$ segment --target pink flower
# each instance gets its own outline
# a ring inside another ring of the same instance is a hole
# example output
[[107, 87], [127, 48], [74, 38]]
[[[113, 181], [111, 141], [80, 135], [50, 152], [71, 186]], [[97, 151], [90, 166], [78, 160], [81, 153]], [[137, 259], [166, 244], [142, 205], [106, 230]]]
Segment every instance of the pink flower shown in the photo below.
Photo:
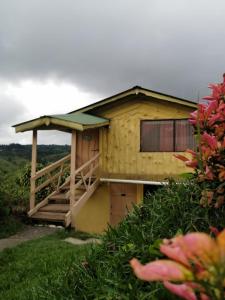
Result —
[[134, 257], [130, 262], [131, 265], [137, 277], [143, 280], [150, 281], [165, 281], [170, 280], [175, 281], [188, 280], [192, 279], [192, 273], [187, 269], [183, 266], [175, 262], [168, 260], [160, 260], [148, 263], [149, 264], [143, 265], [136, 259]]
[[[143, 280], [150, 281], [163, 281], [165, 287], [176, 295], [188, 300], [197, 300], [196, 293], [200, 293], [200, 300], [213, 300], [206, 293], [205, 286], [209, 287], [214, 292], [216, 291], [224, 296], [225, 278], [225, 228], [220, 234], [219, 232], [215, 240], [205, 233], [190, 233], [183, 236], [181, 235], [169, 240], [164, 240], [160, 248], [161, 252], [169, 257], [172, 260], [159, 260], [143, 265], [136, 259], [132, 259], [130, 263], [137, 277]], [[172, 282], [179, 282], [179, 284], [175, 284]]]
[[195, 168], [198, 166], [198, 160], [196, 159], [197, 155], [196, 154], [193, 150], [187, 149], [186, 152], [191, 154], [193, 158], [191, 159], [190, 159], [183, 155], [178, 154], [174, 154], [174, 158], [175, 157], [180, 160], [184, 161], [186, 166], [188, 167]]
[[217, 140], [215, 136], [213, 135], [209, 135], [208, 133], [204, 132], [201, 138], [201, 143], [203, 143], [208, 146], [213, 150], [215, 150], [217, 147]]
[[197, 300], [196, 294], [195, 293], [193, 289], [194, 288], [192, 288], [186, 284], [173, 284], [167, 281], [165, 283], [164, 281], [164, 286], [171, 292], [178, 296], [184, 298], [182, 299], [191, 300]]

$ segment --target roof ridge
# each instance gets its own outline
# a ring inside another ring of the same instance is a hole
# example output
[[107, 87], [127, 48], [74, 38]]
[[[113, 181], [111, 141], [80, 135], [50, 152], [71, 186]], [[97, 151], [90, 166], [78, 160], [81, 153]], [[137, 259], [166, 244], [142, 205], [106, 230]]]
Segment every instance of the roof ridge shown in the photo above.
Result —
[[[125, 97], [129, 95], [135, 94], [137, 89], [150, 93], [157, 95], [162, 95], [160, 96], [166, 97], [177, 100], [178, 101], [192, 105], [197, 105], [197, 103], [193, 101], [181, 98], [167, 94], [166, 94], [152, 90], [136, 85], [136, 86], [131, 87], [131, 88], [103, 99], [88, 105], [76, 110], [70, 112], [67, 114], [71, 114], [77, 112], [82, 112], [82, 113], [90, 110], [96, 106], [98, 107], [99, 106], [106, 104], [107, 101], [112, 102], [121, 99], [125, 94], [124, 98]], [[116, 98], [115, 99], [115, 100], [112, 99]]]

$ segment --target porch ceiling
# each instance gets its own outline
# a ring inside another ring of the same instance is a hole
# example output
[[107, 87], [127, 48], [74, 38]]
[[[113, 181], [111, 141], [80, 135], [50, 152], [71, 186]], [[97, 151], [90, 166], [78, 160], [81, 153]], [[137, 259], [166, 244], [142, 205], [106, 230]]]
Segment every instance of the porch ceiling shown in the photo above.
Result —
[[38, 118], [21, 123], [17, 124], [13, 126], [16, 132], [23, 132], [35, 129], [40, 130], [57, 130], [69, 132], [74, 129], [76, 130], [83, 131], [87, 129], [101, 127], [109, 125], [109, 119], [107, 119], [88, 114], [84, 113], [75, 113], [71, 114], [67, 114], [51, 115], [42, 116]]

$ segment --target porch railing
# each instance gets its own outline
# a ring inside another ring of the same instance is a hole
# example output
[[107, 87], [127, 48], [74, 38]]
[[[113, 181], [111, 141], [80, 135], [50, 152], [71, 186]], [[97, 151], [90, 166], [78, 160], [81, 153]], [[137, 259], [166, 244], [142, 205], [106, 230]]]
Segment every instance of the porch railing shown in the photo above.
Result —
[[31, 176], [31, 182], [30, 205], [30, 211], [32, 211], [36, 205], [37, 198], [37, 194], [42, 192], [43, 191], [48, 187], [48, 189], [47, 193], [43, 193], [41, 201], [42, 203], [47, 201], [50, 196], [54, 193], [58, 191], [63, 182], [68, 181], [70, 174], [70, 159], [71, 155], [70, 154], [37, 172], [36, 173], [32, 178]]

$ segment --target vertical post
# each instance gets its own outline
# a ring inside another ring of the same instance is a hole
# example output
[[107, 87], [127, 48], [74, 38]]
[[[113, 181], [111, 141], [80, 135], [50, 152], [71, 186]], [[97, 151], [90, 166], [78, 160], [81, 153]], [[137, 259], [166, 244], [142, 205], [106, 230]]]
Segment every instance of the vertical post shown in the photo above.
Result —
[[72, 207], [75, 201], [75, 177], [76, 159], [76, 130], [72, 130], [71, 143], [71, 158], [70, 175], [70, 209], [72, 209]]
[[33, 130], [32, 148], [32, 153], [31, 170], [31, 179], [30, 196], [30, 210], [34, 208], [35, 204], [35, 179], [32, 178], [35, 176], [36, 172], [37, 154], [37, 130]]

